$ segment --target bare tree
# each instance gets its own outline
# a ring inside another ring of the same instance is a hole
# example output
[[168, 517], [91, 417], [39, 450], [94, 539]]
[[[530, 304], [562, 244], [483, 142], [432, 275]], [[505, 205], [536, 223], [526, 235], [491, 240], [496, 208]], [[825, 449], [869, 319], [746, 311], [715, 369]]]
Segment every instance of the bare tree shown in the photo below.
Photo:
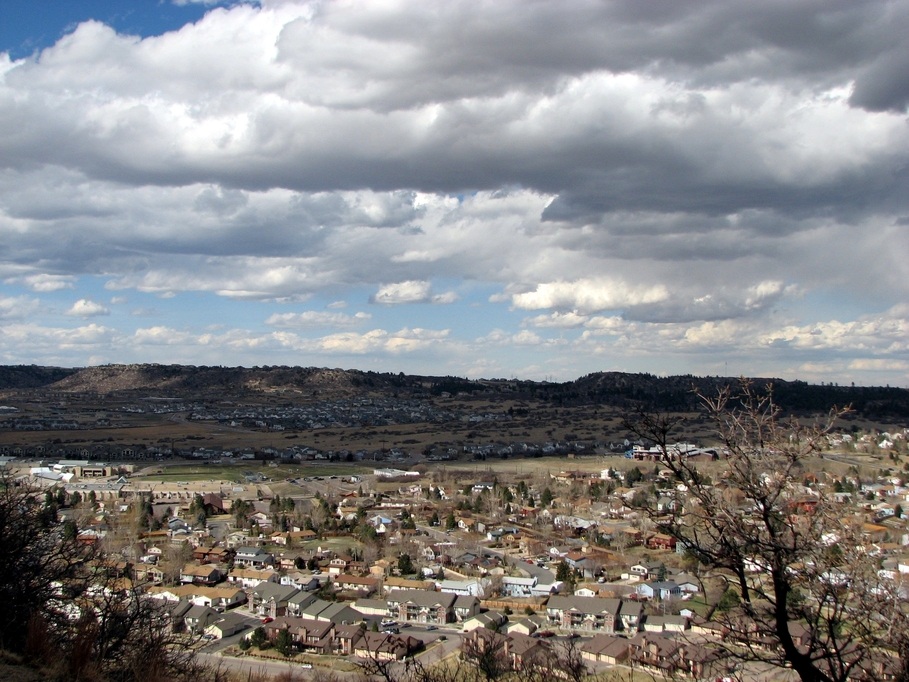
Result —
[[192, 642], [173, 632], [165, 612], [152, 600], [144, 597], [116, 572], [98, 549], [98, 542], [81, 542], [77, 527], [58, 526], [55, 515], [50, 515], [37, 490], [17, 486], [10, 478], [0, 475], [0, 595], [4, 603], [0, 623], [0, 647], [26, 656], [30, 662], [44, 667], [52, 679], [96, 679], [108, 682], [169, 682], [222, 681], [225, 673], [201, 663], [188, 646]]
[[899, 599], [900, 586], [879, 577], [861, 534], [860, 519], [847, 517], [823, 489], [806, 490], [801, 484], [807, 463], [820, 454], [831, 426], [842, 411], [834, 410], [825, 420], [807, 426], [783, 416], [770, 391], [760, 393], [744, 380], [738, 393], [727, 389], [715, 397], [700, 396], [714, 421], [725, 450], [723, 479], [714, 485], [704, 477], [696, 464], [674, 451], [670, 440], [678, 420], [666, 415], [641, 413], [624, 421], [633, 432], [656, 443], [662, 452], [662, 462], [688, 490], [675, 510], [653, 514], [662, 531], [674, 537], [703, 563], [726, 577], [738, 600], [720, 616], [729, 636], [721, 649], [724, 656], [791, 669], [805, 682], [844, 682], [848, 679], [877, 679], [896, 670], [904, 681], [909, 621], [905, 599]]
[[56, 514], [44, 505], [38, 491], [18, 485], [8, 474], [0, 474], [0, 545], [2, 552], [0, 563], [0, 601], [3, 605], [0, 617], [0, 646], [20, 654], [25, 648], [30, 626], [52, 633], [64, 631], [68, 624], [66, 600], [70, 595], [63, 592], [63, 585], [77, 593], [84, 589], [84, 580], [77, 567], [95, 556], [94, 545], [80, 543], [75, 535], [66, 536], [57, 525]]

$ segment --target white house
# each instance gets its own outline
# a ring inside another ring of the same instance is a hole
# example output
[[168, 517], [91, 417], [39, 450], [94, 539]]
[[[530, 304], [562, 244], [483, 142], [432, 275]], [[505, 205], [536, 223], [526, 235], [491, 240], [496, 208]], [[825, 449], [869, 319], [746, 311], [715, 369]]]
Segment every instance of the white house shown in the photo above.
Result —
[[444, 593], [448, 593], [463, 596], [479, 596], [481, 591], [481, 586], [479, 580], [466, 580], [462, 581], [454, 580], [443, 580], [438, 583], [439, 591]]

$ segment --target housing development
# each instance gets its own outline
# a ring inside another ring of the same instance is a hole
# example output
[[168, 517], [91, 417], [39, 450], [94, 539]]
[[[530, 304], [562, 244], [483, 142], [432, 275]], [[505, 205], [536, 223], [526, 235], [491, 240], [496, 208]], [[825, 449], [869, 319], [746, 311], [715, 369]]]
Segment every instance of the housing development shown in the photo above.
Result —
[[[771, 680], [778, 672], [761, 647], [774, 648], [758, 614], [743, 626], [740, 599], [720, 561], [709, 561], [710, 548], [685, 543], [688, 515], [720, 495], [729, 513], [759, 526], [760, 509], [735, 479], [736, 452], [715, 439], [663, 441], [642, 437], [631, 420], [599, 438], [506, 443], [515, 413], [486, 407], [487, 428], [503, 430], [497, 446], [449, 443], [415, 452], [403, 446], [325, 451], [308, 445], [277, 448], [199, 446], [181, 453], [175, 447], [83, 447], [84, 460], [54, 457], [56, 444], [2, 445], [4, 484], [34, 491], [62, 528], [104, 557], [104, 575], [124, 598], [145, 600], [161, 608], [170, 629], [200, 654], [237, 666], [248, 660], [289, 660], [302, 671], [414, 659], [438, 666], [453, 657], [473, 661], [493, 651], [505, 670], [524, 671], [533, 661], [556, 660], [568, 650], [588, 676], [639, 669], [656, 675], [716, 679], [736, 674], [742, 660], [729, 652], [755, 650], [753, 675]], [[824, 432], [822, 441], [780, 487], [786, 523], [799, 530], [817, 522], [821, 510], [837, 520], [840, 536], [816, 536], [842, 558], [859, 549], [874, 568], [875, 591], [907, 601], [903, 580], [909, 573], [909, 539], [906, 428], [856, 430], [845, 421]], [[212, 413], [186, 402], [161, 414], [209, 421], [213, 430], [237, 419], [290, 419], [289, 414], [316, 416], [340, 429], [364, 429], [365, 421], [405, 414], [402, 423], [448, 419], [472, 424], [463, 409], [371, 398], [284, 410], [247, 407]], [[849, 680], [899, 679], [900, 657], [882, 643], [849, 668]], [[745, 557], [743, 578], [755, 592], [765, 590], [772, 573], [757, 551]], [[794, 617], [785, 625], [797, 646], [809, 648], [818, 631], [811, 622]], [[5, 407], [13, 436], [27, 405]], [[338, 425], [337, 410], [354, 404], [361, 410]], [[323, 428], [308, 421], [292, 427], [303, 436]], [[827, 567], [822, 580], [847, 582]], [[788, 570], [812, 572], [809, 560]], [[121, 457], [99, 460], [104, 451]]]

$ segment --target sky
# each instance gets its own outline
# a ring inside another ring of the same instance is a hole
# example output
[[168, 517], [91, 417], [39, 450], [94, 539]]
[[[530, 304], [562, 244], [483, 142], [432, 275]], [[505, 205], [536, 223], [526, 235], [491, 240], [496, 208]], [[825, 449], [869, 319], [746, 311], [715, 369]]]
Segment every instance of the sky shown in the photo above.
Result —
[[199, 2], [160, 0], [10, 0], [0, 23], [0, 363], [70, 366], [141, 362], [255, 366], [296, 365], [458, 376], [562, 381], [599, 371], [767, 377], [845, 384], [909, 386], [909, 0], [576, 0], [445, 0]]

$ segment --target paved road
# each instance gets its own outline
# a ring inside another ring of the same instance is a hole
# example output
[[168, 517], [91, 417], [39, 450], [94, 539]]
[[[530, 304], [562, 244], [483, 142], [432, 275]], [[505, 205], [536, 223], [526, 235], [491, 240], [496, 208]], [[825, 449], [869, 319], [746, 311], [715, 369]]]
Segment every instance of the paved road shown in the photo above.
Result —
[[234, 635], [217, 640], [214, 640], [200, 649], [201, 653], [217, 653], [232, 645], [238, 644], [241, 638], [250, 632], [249, 631], [261, 625], [261, 618], [243, 611], [233, 610], [232, 613], [242, 616], [247, 627]]
[[[532, 577], [536, 577], [539, 585], [552, 585], [555, 581], [555, 574], [548, 568], [544, 567], [540, 567], [535, 563], [529, 563], [519, 560], [512, 556], [508, 556], [509, 561], [513, 562], [515, 566], [525, 571]], [[483, 549], [484, 552], [501, 559], [507, 556], [504, 553], [497, 550], [489, 549]]]

